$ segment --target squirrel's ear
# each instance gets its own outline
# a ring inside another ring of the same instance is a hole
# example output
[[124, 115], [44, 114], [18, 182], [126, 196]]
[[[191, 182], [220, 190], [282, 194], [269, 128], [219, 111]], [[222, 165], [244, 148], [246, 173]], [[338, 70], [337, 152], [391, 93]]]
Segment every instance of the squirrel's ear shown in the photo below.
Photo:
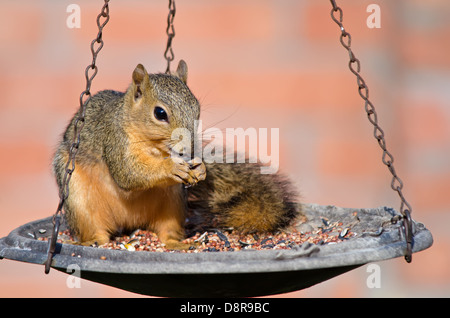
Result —
[[134, 94], [134, 98], [137, 99], [141, 97], [142, 95], [143, 86], [147, 81], [148, 83], [148, 74], [146, 70], [142, 64], [138, 64], [135, 69], [132, 76], [133, 80]]
[[184, 60], [180, 60], [175, 75], [179, 78], [186, 84], [187, 82], [188, 70], [186, 62]]

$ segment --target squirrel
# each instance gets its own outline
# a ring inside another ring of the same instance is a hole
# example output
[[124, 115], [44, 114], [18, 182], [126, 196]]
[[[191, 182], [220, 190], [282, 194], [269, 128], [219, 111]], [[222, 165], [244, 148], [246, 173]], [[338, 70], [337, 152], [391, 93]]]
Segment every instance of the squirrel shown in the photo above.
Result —
[[[200, 158], [184, 157], [173, 155], [182, 151], [179, 140], [171, 140], [172, 133], [175, 129], [182, 128], [189, 132], [192, 145], [195, 139], [195, 122], [200, 116], [200, 104], [187, 85], [188, 68], [185, 62], [181, 59], [175, 72], [168, 74], [157, 73], [149, 75], [142, 64], [137, 65], [132, 74], [132, 82], [125, 92], [109, 90], [100, 91], [91, 97], [85, 108], [85, 119], [75, 160], [75, 167], [69, 183], [69, 195], [64, 203], [65, 218], [70, 229], [81, 245], [106, 244], [114, 235], [137, 229], [147, 229], [155, 232], [168, 249], [188, 249], [191, 245], [181, 242], [185, 237], [189, 221], [192, 227], [212, 228], [216, 227], [231, 228], [244, 232], [272, 232], [286, 227], [302, 213], [296, 202], [296, 196], [289, 181], [278, 174], [260, 174], [257, 164], [245, 163], [204, 163]], [[53, 170], [59, 190], [63, 185], [63, 179], [73, 138], [75, 121], [82, 110], [81, 106], [67, 127], [53, 159]]]

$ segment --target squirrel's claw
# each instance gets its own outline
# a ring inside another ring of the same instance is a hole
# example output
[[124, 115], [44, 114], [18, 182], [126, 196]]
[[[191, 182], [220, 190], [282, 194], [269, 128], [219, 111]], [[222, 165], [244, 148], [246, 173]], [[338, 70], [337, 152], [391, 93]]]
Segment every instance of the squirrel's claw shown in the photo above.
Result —
[[191, 168], [191, 172], [192, 170], [194, 172], [195, 182], [196, 180], [195, 184], [200, 181], [205, 180], [206, 176], [206, 167], [204, 163], [203, 163], [201, 159], [196, 157], [197, 158], [195, 158], [188, 162]]
[[199, 158], [195, 158], [187, 162], [180, 158], [174, 157], [176, 158], [172, 158], [173, 166], [172, 166], [170, 174], [173, 179], [180, 183], [182, 183], [187, 187], [195, 185], [200, 181], [204, 180], [206, 176], [206, 168], [203, 162]]

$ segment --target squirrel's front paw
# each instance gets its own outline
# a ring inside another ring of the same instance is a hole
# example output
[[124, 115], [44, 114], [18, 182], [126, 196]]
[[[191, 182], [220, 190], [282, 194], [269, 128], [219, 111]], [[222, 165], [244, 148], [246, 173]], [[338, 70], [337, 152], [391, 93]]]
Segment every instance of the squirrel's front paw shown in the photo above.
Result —
[[206, 176], [206, 167], [205, 165], [200, 158], [196, 157], [188, 162], [189, 165], [191, 170], [194, 174], [195, 180], [196, 178], [196, 183], [199, 181], [205, 180]]
[[201, 160], [197, 158], [187, 162], [180, 158], [174, 157], [176, 158], [171, 158], [173, 165], [171, 171], [171, 178], [180, 183], [184, 183], [186, 185], [195, 185], [199, 181], [204, 180], [206, 176], [206, 170], [205, 166]]

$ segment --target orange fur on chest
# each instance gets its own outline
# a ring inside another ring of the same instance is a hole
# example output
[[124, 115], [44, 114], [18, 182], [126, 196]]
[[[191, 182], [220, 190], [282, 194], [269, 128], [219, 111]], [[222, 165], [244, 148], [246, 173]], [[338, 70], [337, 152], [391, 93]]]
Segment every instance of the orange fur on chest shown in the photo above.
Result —
[[125, 191], [119, 188], [110, 175], [107, 167], [103, 162], [87, 167], [79, 165], [75, 170], [70, 185], [70, 193], [68, 201], [69, 213], [69, 224], [78, 234], [80, 241], [85, 242], [95, 241], [100, 244], [108, 240], [110, 235], [122, 230], [132, 230], [137, 228], [153, 230], [165, 237], [168, 232], [180, 233], [174, 236], [182, 236], [182, 229], [184, 218], [184, 205], [179, 185], [164, 188], [156, 187], [143, 191]]

